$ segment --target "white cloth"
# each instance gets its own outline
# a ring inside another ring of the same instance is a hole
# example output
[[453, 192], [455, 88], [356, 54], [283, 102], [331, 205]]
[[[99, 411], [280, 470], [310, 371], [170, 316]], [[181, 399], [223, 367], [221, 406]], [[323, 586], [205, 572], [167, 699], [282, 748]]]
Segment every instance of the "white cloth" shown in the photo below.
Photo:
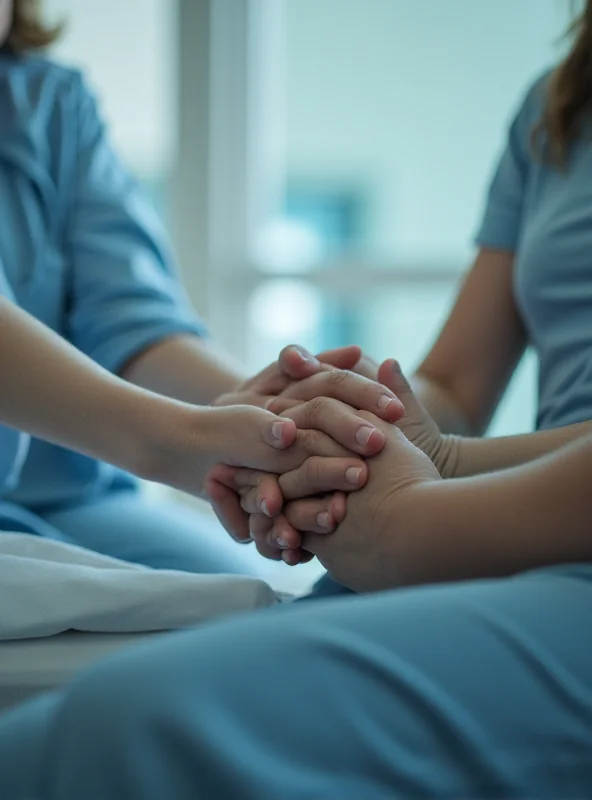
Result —
[[203, 575], [165, 570], [154, 570], [88, 551], [72, 545], [27, 534], [2, 532], [0, 536], [0, 641], [50, 636], [69, 630], [111, 633], [125, 633], [170, 630], [187, 627], [204, 620], [239, 611], [274, 605], [278, 600], [272, 589], [264, 582], [254, 578], [230, 575]]

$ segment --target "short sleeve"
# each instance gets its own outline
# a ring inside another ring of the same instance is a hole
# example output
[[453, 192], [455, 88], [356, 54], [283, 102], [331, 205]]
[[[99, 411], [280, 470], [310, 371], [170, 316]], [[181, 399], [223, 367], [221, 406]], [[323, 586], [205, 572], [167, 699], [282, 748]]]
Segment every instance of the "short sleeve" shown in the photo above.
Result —
[[207, 332], [193, 311], [177, 276], [165, 234], [156, 215], [112, 147], [93, 98], [80, 78], [76, 75], [72, 104], [77, 128], [76, 163], [73, 179], [71, 206], [67, 228], [67, 242], [71, 264], [71, 293], [68, 320], [68, 336], [76, 347], [110, 371], [116, 372], [140, 351], [166, 338], [183, 333], [202, 335]]
[[[0, 424], [0, 496], [11, 490], [17, 485], [30, 445], [30, 437], [24, 433]], [[6, 279], [0, 262], [0, 295], [14, 303], [14, 297], [11, 289]], [[2, 376], [0, 376], [0, 388], [2, 383]]]
[[530, 90], [510, 126], [505, 146], [494, 172], [487, 195], [483, 217], [475, 239], [479, 247], [505, 250], [514, 252], [517, 248], [521, 232], [525, 197], [531, 163], [530, 144], [531, 132], [542, 110], [542, 80], [539, 80]]

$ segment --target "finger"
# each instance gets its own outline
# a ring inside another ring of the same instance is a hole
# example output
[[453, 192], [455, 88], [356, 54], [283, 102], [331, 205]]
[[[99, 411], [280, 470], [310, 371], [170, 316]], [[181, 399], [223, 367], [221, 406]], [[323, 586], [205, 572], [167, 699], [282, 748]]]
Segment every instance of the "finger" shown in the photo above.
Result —
[[283, 499], [276, 477], [268, 479], [264, 479], [260, 486], [239, 490], [241, 507], [246, 513], [251, 514], [257, 513], [270, 518], [276, 517], [281, 511], [283, 504]]
[[307, 553], [300, 548], [296, 550], [286, 550], [282, 551], [282, 561], [289, 566], [295, 566], [306, 563], [314, 557], [311, 553]]
[[354, 491], [363, 487], [367, 481], [368, 469], [364, 461], [353, 458], [325, 458], [314, 456], [305, 461], [303, 465], [296, 470], [283, 474], [279, 479], [279, 486], [280, 494], [286, 501], [313, 496], [318, 494], [340, 490], [346, 492]]
[[328, 534], [333, 532], [344, 517], [345, 509], [345, 502], [344, 495], [327, 495], [326, 497], [310, 498], [293, 501], [287, 504], [284, 509], [285, 518], [293, 529], [305, 533]]
[[259, 471], [244, 469], [235, 469], [233, 476], [233, 486], [241, 496], [241, 507], [248, 513], [260, 513], [266, 516], [275, 517], [281, 510], [283, 503], [283, 497], [278, 482], [278, 476]]
[[386, 386], [393, 391], [396, 392], [407, 411], [410, 412], [415, 410], [420, 406], [409, 383], [402, 371], [399, 362], [394, 359], [388, 359], [380, 365], [378, 373], [379, 379]]
[[271, 529], [267, 535], [267, 539], [270, 544], [283, 550], [292, 549], [299, 549], [302, 539], [301, 532], [295, 529], [286, 518], [284, 513], [273, 520], [273, 524]]
[[236, 492], [213, 478], [207, 477], [205, 484], [205, 490], [216, 516], [229, 534], [237, 541], [241, 543], [246, 543], [250, 542], [249, 520], [248, 515], [241, 509], [240, 500]]
[[265, 408], [275, 414], [280, 415], [285, 411], [302, 403], [302, 401], [297, 399], [290, 399], [289, 397], [279, 396], [270, 398], [266, 403]]
[[253, 514], [249, 519], [250, 532], [259, 553], [265, 557], [274, 560], [281, 560], [283, 550], [298, 550], [301, 543], [301, 534], [292, 527], [283, 516], [279, 515], [275, 520], [271, 520], [261, 515]]
[[362, 353], [360, 346], [352, 345], [324, 351], [316, 356], [319, 362], [330, 365], [339, 369], [346, 370], [353, 370], [360, 360]]
[[283, 348], [278, 359], [278, 367], [283, 374], [293, 380], [298, 380], [313, 375], [321, 369], [321, 365], [318, 359], [314, 355], [304, 348], [298, 345], [290, 345]]
[[265, 420], [263, 424], [262, 433], [263, 440], [268, 444], [278, 449], [284, 449], [290, 447], [294, 442], [296, 438], [296, 431], [294, 426], [282, 419], [278, 419], [275, 415], [270, 414], [271, 419]]
[[[374, 424], [369, 422], [363, 417], [361, 412], [356, 412], [349, 406], [337, 400], [324, 397], [318, 397], [299, 406], [284, 412], [284, 416], [293, 420], [299, 428], [297, 438], [306, 433], [311, 434], [322, 432], [350, 451], [366, 456], [372, 456], [382, 450], [385, 442], [385, 434]], [[328, 455], [323, 452], [310, 453], [314, 455]]]
[[306, 401], [321, 397], [326, 397], [336, 399], [346, 403], [356, 409], [369, 411], [387, 421], [396, 422], [404, 415], [404, 407], [392, 390], [376, 382], [357, 374], [347, 371], [335, 369], [318, 373], [291, 385], [285, 394], [291, 399], [299, 399]]
[[277, 545], [273, 546], [268, 538], [273, 528], [273, 520], [258, 514], [253, 514], [249, 516], [249, 523], [250, 536], [254, 543], [259, 554], [268, 559], [277, 561], [281, 560], [281, 550]]

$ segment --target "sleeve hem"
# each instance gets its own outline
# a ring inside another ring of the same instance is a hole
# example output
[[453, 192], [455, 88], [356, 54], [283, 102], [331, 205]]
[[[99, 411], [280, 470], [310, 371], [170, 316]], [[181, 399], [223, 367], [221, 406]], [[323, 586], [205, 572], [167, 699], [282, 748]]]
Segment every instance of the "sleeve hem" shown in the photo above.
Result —
[[99, 347], [94, 353], [88, 355], [104, 368], [114, 374], [119, 374], [126, 364], [143, 351], [169, 338], [185, 334], [193, 335], [199, 338], [208, 338], [208, 333], [205, 326], [195, 323], [178, 324], [170, 325], [151, 326], [148, 330], [143, 329], [133, 333], [128, 333], [118, 341], [111, 341], [103, 347]]

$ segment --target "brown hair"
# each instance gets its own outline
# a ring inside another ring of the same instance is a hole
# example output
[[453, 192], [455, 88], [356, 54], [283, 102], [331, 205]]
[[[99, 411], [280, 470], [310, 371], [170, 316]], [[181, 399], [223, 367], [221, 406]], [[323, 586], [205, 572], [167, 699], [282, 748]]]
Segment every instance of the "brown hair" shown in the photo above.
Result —
[[580, 133], [585, 116], [592, 109], [592, 0], [587, 0], [584, 8], [569, 28], [567, 35], [573, 38], [573, 44], [568, 55], [553, 72], [548, 82], [545, 108], [541, 119], [533, 132], [533, 145], [536, 153], [555, 166], [564, 167], [568, 156], [569, 148]]
[[63, 24], [52, 27], [46, 26], [42, 20], [40, 0], [14, 0], [12, 25], [6, 43], [9, 49], [16, 53], [30, 50], [44, 48], [56, 41], [62, 32]]

